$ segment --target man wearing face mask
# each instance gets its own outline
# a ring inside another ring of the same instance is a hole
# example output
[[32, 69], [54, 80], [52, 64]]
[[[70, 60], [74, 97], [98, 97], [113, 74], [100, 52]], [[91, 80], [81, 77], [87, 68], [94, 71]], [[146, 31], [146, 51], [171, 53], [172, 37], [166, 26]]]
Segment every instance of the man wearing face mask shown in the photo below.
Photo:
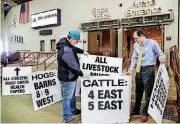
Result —
[[142, 110], [142, 114], [141, 119], [140, 117], [141, 122], [146, 122], [148, 119], [148, 114], [147, 112], [150, 99], [154, 83], [155, 79], [155, 72], [156, 56], [160, 57], [159, 58], [159, 61], [163, 64], [166, 62], [165, 57], [165, 56], [160, 48], [158, 44], [155, 40], [149, 39], [146, 38], [144, 33], [142, 30], [138, 30], [133, 33], [134, 40], [136, 41], [134, 45], [133, 55], [132, 55], [130, 68], [126, 75], [128, 75], [132, 72], [135, 67], [136, 69], [136, 74], [135, 81], [136, 85], [135, 94], [136, 95], [135, 100], [135, 106], [131, 115], [139, 115], [141, 103], [143, 95], [144, 89], [145, 91], [145, 105]]
[[65, 123], [78, 123], [78, 120], [73, 119], [72, 116], [72, 115], [76, 115], [81, 114], [81, 111], [76, 108], [75, 90], [76, 88], [76, 81], [78, 77], [79, 76], [83, 76], [83, 74], [81, 70], [80, 71], [79, 60], [77, 54], [78, 53], [87, 55], [89, 54], [85, 51], [79, 48], [75, 47], [75, 46], [80, 38], [80, 33], [76, 31], [70, 31], [67, 37], [65, 38], [59, 39], [61, 40], [57, 43], [56, 47], [58, 51], [57, 53], [58, 71], [58, 78], [61, 84], [62, 96], [63, 118]]

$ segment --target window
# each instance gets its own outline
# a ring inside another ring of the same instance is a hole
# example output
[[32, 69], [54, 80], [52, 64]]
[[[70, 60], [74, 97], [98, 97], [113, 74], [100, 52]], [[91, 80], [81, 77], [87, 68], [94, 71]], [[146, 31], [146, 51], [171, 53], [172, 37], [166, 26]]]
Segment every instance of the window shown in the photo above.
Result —
[[40, 51], [45, 51], [45, 44], [44, 40], [41, 40], [40, 43]]
[[51, 41], [51, 51], [55, 51], [56, 49], [56, 40], [54, 39], [52, 40]]

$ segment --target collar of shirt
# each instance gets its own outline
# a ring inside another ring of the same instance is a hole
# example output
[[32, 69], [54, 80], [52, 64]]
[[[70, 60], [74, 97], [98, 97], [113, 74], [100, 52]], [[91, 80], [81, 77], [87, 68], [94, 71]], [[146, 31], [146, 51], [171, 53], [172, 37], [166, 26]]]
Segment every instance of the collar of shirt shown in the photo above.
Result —
[[146, 38], [143, 43], [143, 46], [145, 46], [146, 42], [147, 44], [148, 39]]

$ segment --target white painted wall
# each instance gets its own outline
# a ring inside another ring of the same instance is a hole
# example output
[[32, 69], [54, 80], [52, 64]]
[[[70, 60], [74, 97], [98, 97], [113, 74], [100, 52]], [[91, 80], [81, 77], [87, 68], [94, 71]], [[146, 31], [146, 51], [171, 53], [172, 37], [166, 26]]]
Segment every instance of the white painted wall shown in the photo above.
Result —
[[[12, 35], [18, 35], [24, 37], [24, 44], [9, 44], [9, 51], [22, 50], [40, 51], [40, 40], [45, 40], [45, 51], [50, 51], [50, 40], [52, 39], [56, 39], [56, 35], [66, 34], [72, 29], [80, 31], [79, 27], [81, 22], [87, 22], [92, 21], [91, 18], [91, 12], [93, 8], [102, 8], [109, 7], [110, 14], [112, 19], [120, 19], [124, 17], [125, 17], [125, 12], [128, 8], [132, 6], [134, 0], [50, 0], [52, 1], [46, 0], [35, 0], [31, 2], [30, 3], [30, 14], [40, 13], [41, 12], [46, 11], [57, 8], [61, 9], [61, 26], [53, 27], [47, 29], [53, 29], [53, 35], [49, 36], [40, 36], [38, 31], [43, 29], [31, 29], [31, 20], [29, 23], [25, 24], [19, 24], [18, 20], [17, 21], [17, 27], [15, 28], [9, 28], [8, 26], [11, 21], [13, 16], [17, 16], [18, 19], [19, 19], [20, 6], [13, 7], [8, 14], [5, 21], [6, 31], [6, 41], [8, 41], [8, 37]], [[165, 47], [166, 49], [172, 45], [177, 43], [177, 1], [179, 0], [156, 0], [156, 5], [157, 7], [161, 7], [163, 13], [168, 13], [168, 9], [172, 9], [175, 15], [175, 20], [171, 25], [165, 26], [165, 36], [171, 36], [173, 40], [169, 41], [165, 41]], [[120, 3], [122, 3], [123, 7], [119, 7]], [[87, 47], [87, 43], [86, 41], [85, 47]], [[88, 37], [84, 37], [85, 40]]]
[[[4, 43], [5, 39], [5, 34], [4, 29], [5, 31], [4, 20], [4, 5], [1, 5], [0, 14], [1, 12], [0, 21], [1, 19], [0, 26], [1, 27], [0, 34], [1, 37], [0, 38], [1, 39], [0, 44], [0, 52], [4, 51], [3, 45], [4, 47], [5, 45], [4, 46], [5, 41]], [[3, 4], [2, 1], [1, 4]]]
[[[172, 25], [166, 25], [165, 28], [165, 35], [164, 39], [165, 43], [165, 50], [168, 51], [168, 49], [172, 46], [177, 45], [178, 41], [178, 34], [179, 36], [178, 31], [178, 0], [172, 0], [171, 3], [167, 4], [170, 5], [171, 5], [171, 6], [167, 8], [174, 10], [172, 11], [174, 14], [174, 22], [170, 24]], [[171, 37], [171, 40], [169, 41], [166, 40], [166, 37]], [[172, 6], [172, 8], [170, 7]]]

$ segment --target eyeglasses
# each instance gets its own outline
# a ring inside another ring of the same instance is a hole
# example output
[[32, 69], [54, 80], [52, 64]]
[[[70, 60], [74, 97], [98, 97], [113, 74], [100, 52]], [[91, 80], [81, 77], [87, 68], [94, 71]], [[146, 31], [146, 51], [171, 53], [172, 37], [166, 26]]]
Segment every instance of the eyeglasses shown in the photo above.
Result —
[[76, 45], [78, 42], [78, 40], [74, 39], [72, 40], [76, 41]]

